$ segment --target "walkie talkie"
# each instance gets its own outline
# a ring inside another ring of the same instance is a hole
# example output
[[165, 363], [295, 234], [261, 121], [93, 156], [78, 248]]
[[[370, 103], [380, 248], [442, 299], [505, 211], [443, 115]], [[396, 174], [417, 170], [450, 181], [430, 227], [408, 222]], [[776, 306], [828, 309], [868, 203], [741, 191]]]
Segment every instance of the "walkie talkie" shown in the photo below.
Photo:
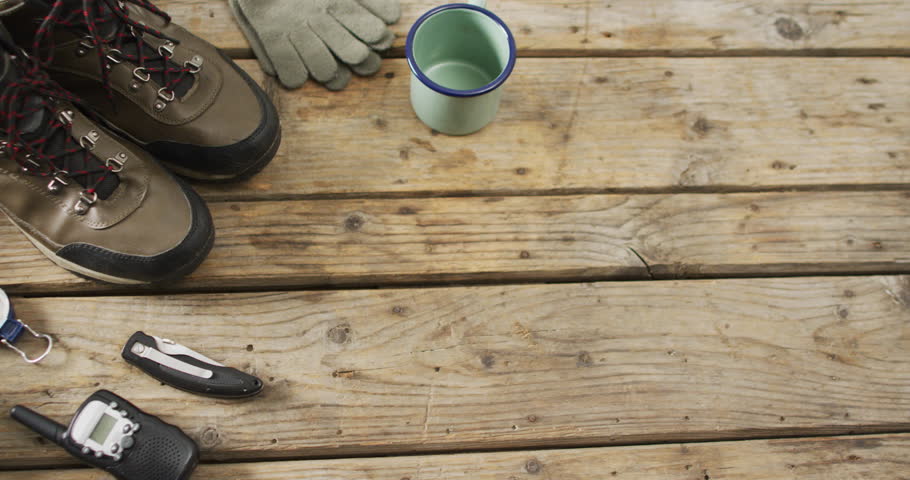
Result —
[[142, 411], [124, 399], [106, 390], [100, 390], [89, 397], [78, 410], [68, 428], [24, 406], [17, 405], [10, 412], [12, 418], [63, 448], [74, 457], [97, 468], [104, 470], [120, 480], [187, 480], [198, 463], [198, 446], [180, 429]]

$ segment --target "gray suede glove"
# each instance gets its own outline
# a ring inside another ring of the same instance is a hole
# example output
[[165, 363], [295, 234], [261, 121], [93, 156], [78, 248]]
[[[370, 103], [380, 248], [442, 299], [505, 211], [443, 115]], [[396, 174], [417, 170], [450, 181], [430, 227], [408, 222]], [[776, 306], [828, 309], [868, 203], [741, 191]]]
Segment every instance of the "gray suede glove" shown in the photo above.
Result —
[[277, 75], [281, 83], [288, 88], [301, 87], [309, 76], [331, 90], [341, 90], [349, 83], [352, 70], [359, 75], [371, 75], [379, 71], [381, 60], [377, 52], [390, 48], [395, 35], [386, 27], [400, 18], [399, 0], [230, 0], [230, 4], [240, 26], [266, 73], [273, 76]]

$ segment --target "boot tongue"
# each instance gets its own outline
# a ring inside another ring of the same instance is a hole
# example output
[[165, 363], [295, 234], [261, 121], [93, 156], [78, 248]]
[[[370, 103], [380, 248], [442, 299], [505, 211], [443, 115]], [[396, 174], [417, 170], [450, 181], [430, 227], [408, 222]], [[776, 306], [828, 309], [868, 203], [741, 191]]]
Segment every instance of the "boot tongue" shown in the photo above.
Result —
[[[41, 107], [42, 98], [36, 96], [32, 96], [25, 100], [24, 111], [33, 111], [35, 112], [17, 121], [17, 127], [26, 137], [30, 134], [33, 134], [43, 125], [47, 115], [47, 110]], [[12, 82], [18, 81], [21, 78], [18, 71], [7, 53], [3, 51], [2, 58], [2, 75], [0, 75], [0, 86], [6, 85]], [[5, 128], [5, 125], [0, 125], [0, 129]]]
[[[66, 144], [67, 132], [62, 129], [55, 129], [46, 133], [52, 112], [42, 106], [45, 99], [37, 95], [30, 95], [25, 100], [22, 111], [33, 112], [17, 121], [16, 127], [25, 139], [32, 140], [39, 138], [43, 135], [49, 135], [45, 151], [55, 153], [62, 152], [67, 148]], [[20, 80], [21, 76], [7, 52], [0, 51], [2, 67], [0, 75], [0, 90], [12, 82]], [[100, 199], [106, 199], [113, 193], [120, 183], [118, 175], [112, 173], [105, 176], [103, 181], [95, 187]], [[86, 167], [81, 159], [83, 155], [81, 151], [66, 156], [74, 166], [70, 169]], [[85, 175], [78, 176], [73, 179], [84, 187], [94, 183], [98, 175], [96, 174], [89, 178]], [[96, 164], [101, 162], [95, 157], [91, 155], [89, 161]], [[0, 125], [1, 131], [6, 125]]]

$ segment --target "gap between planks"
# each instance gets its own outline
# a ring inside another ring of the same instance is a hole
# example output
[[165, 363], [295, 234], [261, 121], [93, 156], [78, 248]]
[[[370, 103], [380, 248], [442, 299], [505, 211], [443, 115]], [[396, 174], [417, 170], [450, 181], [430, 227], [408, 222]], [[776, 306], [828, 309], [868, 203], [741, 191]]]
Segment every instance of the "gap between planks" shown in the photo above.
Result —
[[[208, 461], [202, 457], [199, 464], [214, 468], [247, 465], [287, 463], [291, 462], [311, 464], [316, 462], [354, 460], [361, 461], [380, 461], [394, 459], [400, 459], [404, 461], [415, 458], [439, 458], [460, 455], [495, 455], [548, 453], [557, 454], [568, 451], [579, 452], [603, 450], [607, 452], [634, 449], [638, 447], [695, 446], [731, 446], [780, 441], [786, 442], [811, 441], [855, 442], [861, 444], [865, 441], [873, 442], [880, 438], [906, 437], [910, 444], [910, 430], [872, 430], [865, 432], [849, 432], [845, 434], [803, 434], [743, 437], [735, 439], [725, 438], [702, 438], [695, 441], [675, 440], [602, 444], [596, 443], [567, 446], [540, 446], [521, 448], [503, 448], [447, 450], [440, 450], [429, 452], [398, 452], [382, 455], [368, 454], [346, 454], [342, 456], [311, 456], [271, 457], [267, 459], [247, 459]], [[37, 466], [32, 468], [0, 467], [0, 471], [12, 474], [18, 472], [28, 472], [32, 474], [48, 474], [55, 472], [73, 473], [78, 472], [93, 472], [94, 468], [81, 465], [61, 465], [55, 466]]]
[[[682, 58], [709, 58], [776, 57], [870, 57], [874, 58], [889, 57], [910, 57], [910, 48], [864, 48], [862, 49], [804, 49], [800, 50], [770, 49], [748, 49], [721, 51], [706, 49], [672, 50], [575, 50], [571, 49], [561, 50], [519, 50], [517, 58]], [[256, 58], [251, 49], [227, 49], [226, 53], [235, 60], [252, 60]], [[383, 59], [405, 59], [404, 49], [399, 47], [382, 54]]]

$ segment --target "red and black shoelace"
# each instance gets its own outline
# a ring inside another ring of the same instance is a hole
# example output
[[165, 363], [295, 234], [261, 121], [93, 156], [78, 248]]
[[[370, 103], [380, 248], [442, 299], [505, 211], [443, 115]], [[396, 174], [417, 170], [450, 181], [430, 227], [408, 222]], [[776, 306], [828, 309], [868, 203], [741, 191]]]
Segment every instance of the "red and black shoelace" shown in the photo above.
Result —
[[[110, 70], [113, 64], [124, 60], [134, 64], [168, 92], [180, 96], [188, 90], [192, 83], [193, 67], [185, 65], [181, 66], [171, 61], [173, 49], [179, 42], [157, 29], [130, 17], [127, 3], [132, 3], [153, 13], [169, 23], [171, 17], [147, 0], [55, 0], [50, 11], [37, 30], [32, 48], [36, 55], [44, 51], [43, 65], [49, 65], [52, 61], [55, 48], [52, 30], [58, 26], [82, 31], [97, 53], [102, 69], [102, 81], [111, 98]], [[171, 47], [152, 47], [142, 36], [146, 33], [170, 42]]]
[[[97, 193], [97, 189], [112, 173], [113, 168], [106, 165], [93, 155], [90, 150], [74, 139], [71, 131], [72, 125], [61, 112], [61, 101], [79, 105], [80, 100], [50, 79], [39, 63], [20, 55], [12, 56], [17, 76], [0, 84], [0, 134], [6, 133], [6, 141], [0, 144], [7, 154], [21, 166], [24, 173], [50, 178], [73, 179], [83, 186], [89, 195]], [[22, 124], [36, 121], [40, 124], [30, 125], [27, 132], [23, 130]]]

